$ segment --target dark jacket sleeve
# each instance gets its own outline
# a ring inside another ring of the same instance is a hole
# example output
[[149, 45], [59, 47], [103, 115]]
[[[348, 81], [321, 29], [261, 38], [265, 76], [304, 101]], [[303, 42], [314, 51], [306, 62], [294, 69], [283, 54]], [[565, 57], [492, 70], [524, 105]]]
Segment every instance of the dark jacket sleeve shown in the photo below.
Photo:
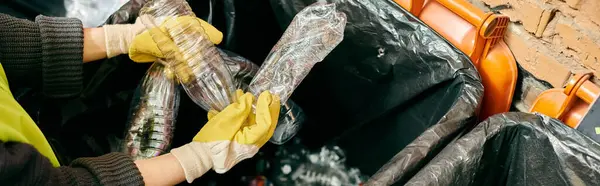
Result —
[[83, 38], [83, 28], [80, 20], [72, 18], [58, 18], [42, 16], [38, 16], [34, 22], [28, 20], [16, 18], [5, 14], [0, 14], [0, 62], [4, 68], [11, 87], [28, 87], [41, 88], [45, 95], [54, 98], [64, 98], [79, 95], [82, 88]]
[[81, 158], [77, 159], [69, 166], [53, 167], [49, 160], [38, 152], [34, 147], [28, 144], [12, 142], [4, 143], [0, 142], [0, 182], [3, 185], [143, 185], [143, 180], [139, 171], [131, 158], [125, 154], [119, 153], [113, 153], [94, 158]]

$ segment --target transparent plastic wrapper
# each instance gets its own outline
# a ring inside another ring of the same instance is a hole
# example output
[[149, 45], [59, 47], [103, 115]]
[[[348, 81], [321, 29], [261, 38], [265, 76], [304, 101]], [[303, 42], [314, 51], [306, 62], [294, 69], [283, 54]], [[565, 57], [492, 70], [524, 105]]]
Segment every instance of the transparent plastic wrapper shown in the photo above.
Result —
[[136, 91], [132, 105], [132, 112], [128, 120], [128, 126], [124, 146], [124, 152], [129, 154], [136, 159], [145, 159], [159, 155], [168, 152], [173, 135], [180, 96], [179, 93], [177, 80], [172, 72], [162, 64], [158, 63], [154, 63], [148, 70], [144, 78]]
[[324, 185], [331, 186], [354, 185], [359, 185], [367, 180], [367, 176], [362, 174], [359, 169], [345, 166], [346, 158], [344, 151], [340, 147], [333, 145], [326, 145], [316, 152], [311, 152], [300, 144], [300, 140], [296, 139], [292, 145], [286, 145], [286, 147], [282, 147], [276, 152], [275, 165], [275, 169], [270, 179], [277, 185]]
[[63, 0], [66, 11], [66, 17], [72, 17], [77, 18], [81, 20], [84, 27], [96, 27], [104, 23], [107, 18], [117, 10], [124, 4], [128, 2], [128, 0], [105, 0], [101, 1], [85, 0]]
[[[300, 128], [305, 119], [305, 115], [302, 109], [295, 103], [291, 100], [287, 100], [281, 107], [277, 126], [272, 137], [271, 136], [270, 142], [275, 144], [280, 145], [286, 142], [294, 136]], [[243, 90], [247, 90], [249, 84], [258, 71], [259, 67], [250, 61], [236, 54], [223, 50], [219, 50], [226, 64], [233, 76], [236, 87]]]
[[266, 90], [281, 97], [281, 102], [285, 103], [295, 89], [309, 72], [316, 63], [321, 61], [343, 40], [346, 23], [346, 15], [336, 10], [336, 4], [316, 3], [305, 8], [296, 15], [286, 30], [281, 38], [268, 55], [259, 72], [250, 85], [250, 90], [253, 94], [257, 95]]
[[[158, 45], [159, 49], [164, 54], [166, 59], [164, 64], [173, 70], [177, 76], [185, 90], [192, 100], [206, 110], [212, 109], [221, 110], [231, 103], [235, 101], [235, 87], [232, 76], [228, 70], [224, 61], [218, 50], [210, 40], [202, 28], [197, 26], [198, 24], [187, 21], [182, 21], [181, 16], [195, 16], [195, 15], [185, 0], [155, 0], [147, 2], [140, 12], [140, 16], [143, 23], [149, 29], [155, 28], [163, 25], [166, 29], [159, 32], [167, 35], [171, 38], [156, 35], [156, 32], [151, 32], [152, 38]], [[173, 43], [177, 49], [172, 49]]]

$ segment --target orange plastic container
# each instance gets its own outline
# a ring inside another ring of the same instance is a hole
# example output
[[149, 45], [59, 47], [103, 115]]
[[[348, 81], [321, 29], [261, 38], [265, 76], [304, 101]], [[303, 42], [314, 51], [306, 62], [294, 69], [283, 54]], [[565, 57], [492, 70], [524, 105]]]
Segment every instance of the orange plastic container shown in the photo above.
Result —
[[413, 14], [463, 52], [470, 57], [480, 73], [484, 87], [484, 95], [480, 117], [481, 121], [492, 115], [509, 111], [512, 101], [518, 74], [517, 65], [513, 55], [503, 39], [509, 20], [507, 16], [498, 15], [490, 12], [485, 13], [464, 0], [393, 0], [398, 4]]
[[572, 128], [576, 128], [589, 109], [590, 104], [594, 102], [600, 95], [600, 88], [588, 80], [592, 77], [591, 73], [579, 74], [570, 79], [565, 88], [556, 88], [545, 91], [538, 96], [530, 110], [532, 112], [538, 112], [560, 120]]

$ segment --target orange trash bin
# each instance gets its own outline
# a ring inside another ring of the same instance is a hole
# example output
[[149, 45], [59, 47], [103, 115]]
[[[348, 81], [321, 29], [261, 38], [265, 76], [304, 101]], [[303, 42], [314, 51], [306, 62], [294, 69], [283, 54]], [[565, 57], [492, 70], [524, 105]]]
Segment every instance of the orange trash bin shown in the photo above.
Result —
[[564, 88], [556, 88], [547, 90], [540, 94], [531, 107], [530, 112], [538, 112], [560, 120], [572, 128], [576, 128], [587, 112], [590, 106], [600, 95], [600, 88], [589, 80], [592, 76], [591, 72], [586, 74], [579, 74], [572, 77]]
[[479, 120], [483, 120], [492, 115], [509, 111], [516, 85], [518, 71], [515, 58], [503, 39], [509, 20], [507, 16], [498, 15], [490, 12], [485, 13], [464, 0], [393, 0], [398, 4], [413, 14], [463, 52], [470, 57], [480, 73], [484, 87], [484, 94], [480, 116]]

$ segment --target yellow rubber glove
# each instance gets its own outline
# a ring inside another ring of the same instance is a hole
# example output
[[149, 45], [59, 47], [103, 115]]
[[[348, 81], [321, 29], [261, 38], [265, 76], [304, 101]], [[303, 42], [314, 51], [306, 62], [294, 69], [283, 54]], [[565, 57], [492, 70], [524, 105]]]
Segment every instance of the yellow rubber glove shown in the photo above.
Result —
[[166, 19], [159, 27], [147, 30], [134, 37], [133, 41], [129, 49], [129, 56], [133, 61], [141, 63], [144, 62], [154, 62], [158, 58], [163, 58], [165, 57], [158, 46], [156, 40], [161, 40], [161, 49], [166, 50], [175, 50], [178, 48], [172, 40], [167, 31], [169, 26], [175, 24], [181, 24], [190, 25], [189, 29], [205, 32], [211, 42], [215, 44], [219, 44], [222, 41], [223, 35], [219, 30], [203, 20], [196, 17], [188, 16], [183, 16], [179, 17]]
[[258, 99], [256, 104], [255, 115], [252, 110], [252, 105], [255, 97], [249, 93], [244, 94], [240, 89], [235, 93], [238, 97], [237, 102], [231, 104], [219, 113], [213, 111], [209, 112], [209, 120], [206, 124], [194, 138], [192, 142], [181, 147], [172, 150], [171, 153], [177, 158], [184, 170], [187, 182], [191, 182], [195, 179], [201, 176], [212, 168], [218, 173], [223, 173], [227, 171], [242, 160], [253, 157], [258, 151], [273, 135], [279, 115], [280, 107], [280, 99], [266, 91], [261, 94]]

